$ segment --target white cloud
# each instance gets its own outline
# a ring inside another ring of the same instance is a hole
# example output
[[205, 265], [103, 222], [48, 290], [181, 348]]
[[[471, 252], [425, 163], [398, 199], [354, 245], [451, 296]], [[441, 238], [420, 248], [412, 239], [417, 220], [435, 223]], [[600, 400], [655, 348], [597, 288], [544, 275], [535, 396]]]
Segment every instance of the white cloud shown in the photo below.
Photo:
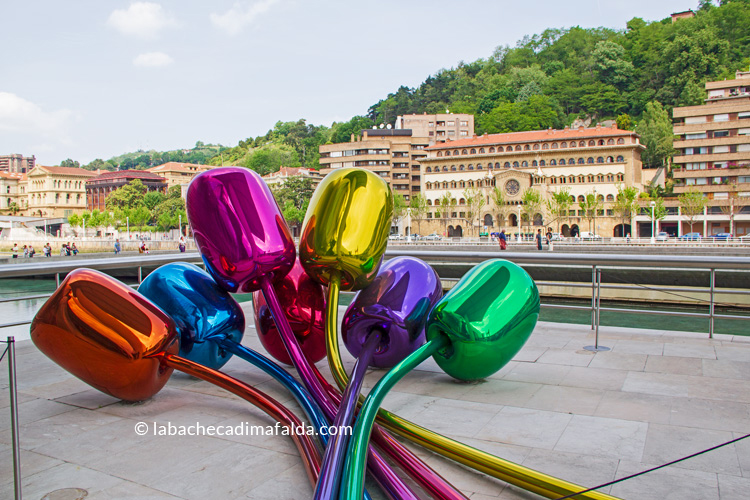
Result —
[[219, 14], [211, 13], [210, 18], [211, 22], [218, 28], [230, 35], [237, 35], [247, 26], [254, 22], [257, 17], [269, 11], [270, 9], [278, 0], [260, 0], [252, 3], [244, 3], [238, 2], [233, 5], [231, 9], [223, 14]]
[[134, 2], [125, 10], [116, 10], [111, 13], [106, 23], [123, 34], [143, 39], [153, 39], [158, 37], [159, 33], [162, 29], [178, 25], [176, 20], [169, 14], [163, 10], [162, 6], [156, 3], [144, 2]]
[[36, 104], [11, 93], [5, 92], [0, 92], [0, 130], [8, 132], [38, 134], [53, 137], [61, 142], [68, 141], [67, 130], [73, 122], [77, 120], [77, 115], [70, 110], [62, 109], [55, 111], [46, 111]]
[[133, 60], [133, 65], [137, 67], [159, 67], [166, 66], [174, 62], [172, 58], [169, 55], [162, 52], [152, 52], [140, 54]]

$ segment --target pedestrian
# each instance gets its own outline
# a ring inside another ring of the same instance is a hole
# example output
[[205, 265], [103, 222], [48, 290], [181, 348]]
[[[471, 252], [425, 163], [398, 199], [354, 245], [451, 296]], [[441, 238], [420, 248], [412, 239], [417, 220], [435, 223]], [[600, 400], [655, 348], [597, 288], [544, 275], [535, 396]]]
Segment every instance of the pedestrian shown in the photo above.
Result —
[[29, 253], [27, 245], [24, 245], [23, 248], [23, 257], [28, 259]]
[[70, 242], [68, 242], [65, 244], [65, 248], [66, 256], [70, 256], [71, 254], [71, 249]]
[[535, 238], [536, 238], [537, 248], [538, 250], [542, 250], [542, 238], [541, 229], [538, 229]]
[[50, 245], [49, 242], [43, 247], [44, 256], [47, 257], [51, 257], [51, 252], [52, 250]]
[[630, 241], [630, 233], [627, 233], [626, 238], [626, 243], [629, 243]]
[[79, 252], [77, 248], [75, 243], [73, 243], [71, 249], [72, 253], [74, 256], [78, 254]]
[[121, 245], [119, 239], [120, 238], [117, 238], [114, 244], [114, 251], [115, 255], [118, 255], [121, 251]]
[[61, 246], [60, 252], [60, 256], [66, 256], [66, 245], [63, 243]]
[[500, 233], [498, 237], [500, 248], [502, 250], [506, 250], [507, 246], [507, 240], [504, 228]]
[[17, 259], [18, 257], [18, 251], [19, 253], [18, 244], [14, 242], [14, 246], [12, 248], [12, 258]]
[[186, 249], [186, 245], [185, 240], [183, 236], [180, 237], [180, 238], [178, 247], [180, 252], [183, 253], [184, 253]]
[[33, 258], [35, 254], [35, 249], [34, 251], [33, 245], [29, 245], [29, 257], [32, 258]]

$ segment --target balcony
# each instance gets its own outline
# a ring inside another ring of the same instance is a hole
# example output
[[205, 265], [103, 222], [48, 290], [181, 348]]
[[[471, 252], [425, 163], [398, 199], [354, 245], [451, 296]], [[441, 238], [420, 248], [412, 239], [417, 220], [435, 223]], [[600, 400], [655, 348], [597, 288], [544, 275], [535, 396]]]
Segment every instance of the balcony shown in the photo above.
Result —
[[[673, 147], [677, 149], [689, 147], [706, 147], [726, 145], [750, 144], [750, 135], [736, 135], [736, 136], [701, 139], [679, 140], [674, 141]], [[722, 130], [726, 129], [725, 126]]]
[[674, 183], [674, 193], [681, 194], [692, 190], [696, 190], [703, 193], [728, 192], [734, 192], [738, 191], [743, 192], [750, 192], [750, 183], [738, 183], [731, 182], [727, 183], [698, 185], [688, 185], [681, 183]]
[[713, 162], [736, 161], [745, 161], [750, 160], [750, 152], [741, 152], [739, 153], [717, 153], [686, 155], [681, 155], [673, 157], [673, 163], [677, 164], [701, 162]]
[[719, 168], [699, 170], [687, 170], [680, 168], [673, 168], [673, 178], [678, 179], [714, 176], [730, 177], [739, 176], [750, 176], [750, 164], [742, 164], [744, 165], [733, 167]]

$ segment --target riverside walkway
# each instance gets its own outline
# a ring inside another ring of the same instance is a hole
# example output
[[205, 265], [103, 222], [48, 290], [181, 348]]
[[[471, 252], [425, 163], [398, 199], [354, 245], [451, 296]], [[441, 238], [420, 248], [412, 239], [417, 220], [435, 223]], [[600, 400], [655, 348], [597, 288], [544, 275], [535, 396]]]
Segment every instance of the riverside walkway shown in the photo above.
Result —
[[[601, 327], [599, 343], [612, 348], [604, 353], [583, 350], [594, 341], [590, 326], [541, 322], [519, 354], [500, 372], [479, 383], [457, 383], [443, 373], [431, 359], [398, 383], [383, 406], [419, 424], [515, 462], [590, 487], [639, 472], [750, 433], [750, 337], [700, 334]], [[273, 425], [271, 419], [251, 405], [206, 383], [177, 372], [161, 392], [145, 403], [127, 404], [106, 396], [74, 378], [43, 356], [30, 341], [21, 341], [17, 349], [24, 498], [37, 500], [52, 492], [50, 499], [74, 499], [88, 491], [87, 499], [308, 499], [313, 495], [295, 447], [286, 436], [138, 436], [133, 428], [140, 421], [152, 425]], [[750, 438], [649, 474], [601, 489], [624, 499], [683, 500], [746, 499], [750, 490], [750, 443]], [[410, 445], [422, 458], [473, 500], [539, 498], [463, 467], [430, 452]], [[11, 438], [8, 412], [7, 367], [3, 361], [0, 378], [0, 498], [12, 498]], [[291, 397], [263, 372], [235, 358], [224, 367], [226, 372], [259, 388], [301, 414]], [[243, 344], [263, 351], [252, 326], [247, 331]], [[375, 369], [368, 374], [365, 391], [374, 385], [381, 374]], [[251, 304], [245, 303], [246, 316], [252, 324]], [[383, 498], [375, 486], [369, 487], [375, 498]], [[324, 360], [317, 365], [328, 374]]]

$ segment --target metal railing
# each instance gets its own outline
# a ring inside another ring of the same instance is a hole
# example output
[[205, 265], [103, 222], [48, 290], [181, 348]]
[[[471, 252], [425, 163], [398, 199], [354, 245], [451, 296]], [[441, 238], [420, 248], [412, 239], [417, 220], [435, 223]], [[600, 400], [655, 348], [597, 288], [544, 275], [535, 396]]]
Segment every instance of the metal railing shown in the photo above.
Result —
[[[591, 269], [591, 282], [551, 281], [537, 281], [537, 286], [558, 286], [591, 289], [591, 304], [587, 306], [579, 305], [542, 303], [543, 308], [591, 311], [591, 328], [598, 333], [601, 312], [610, 312], [707, 318], [709, 322], [708, 335], [713, 338], [715, 319], [750, 320], [750, 316], [720, 314], [716, 313], [716, 295], [750, 295], [750, 257], [665, 255], [661, 256], [630, 254], [569, 254], [550, 252], [525, 252], [452, 251], [391, 247], [386, 251], [386, 257], [411, 256], [419, 258], [431, 264], [470, 265], [477, 264], [491, 258], [503, 258], [526, 268], [551, 265], [566, 268]], [[637, 308], [601, 307], [602, 290], [643, 290], [643, 284], [635, 283], [615, 284], [601, 282], [601, 272], [608, 269], [629, 270], [649, 269], [653, 268], [683, 270], [687, 269], [708, 273], [709, 287], [649, 286], [650, 290], [667, 293], [686, 292], [707, 296], [703, 302], [708, 308], [708, 312], [671, 311]], [[135, 269], [139, 284], [143, 276], [143, 268], [155, 268], [171, 262], [203, 263], [198, 252], [89, 259], [85, 261], [39, 262], [0, 266], [0, 278], [15, 278], [46, 275], [54, 277], [58, 287], [62, 276], [77, 268], [86, 267], [104, 271], [123, 269]], [[736, 272], [749, 273], [746, 287], [717, 289], [716, 282], [716, 272]], [[46, 298], [52, 294], [36, 294], [26, 296], [0, 299], [0, 303]], [[0, 324], [0, 328], [30, 324], [29, 319]]]

